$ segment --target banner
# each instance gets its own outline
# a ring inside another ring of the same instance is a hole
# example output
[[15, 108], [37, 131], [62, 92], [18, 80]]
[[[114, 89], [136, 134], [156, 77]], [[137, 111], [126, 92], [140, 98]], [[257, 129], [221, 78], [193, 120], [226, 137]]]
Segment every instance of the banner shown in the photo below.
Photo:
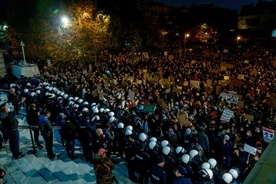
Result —
[[228, 109], [224, 109], [224, 110], [220, 119], [220, 120], [228, 122], [230, 122], [230, 120], [232, 117], [234, 113], [235, 112]]
[[153, 104], [138, 104], [137, 107], [137, 112], [146, 113], [153, 113], [155, 108], [155, 105]]
[[265, 142], [270, 143], [271, 139], [272, 140], [274, 136], [274, 131], [275, 130], [264, 127], [262, 127], [263, 133], [263, 138]]
[[256, 148], [245, 143], [244, 146], [244, 148], [243, 148], [245, 152], [248, 152], [249, 154], [256, 155], [257, 151], [257, 148]]

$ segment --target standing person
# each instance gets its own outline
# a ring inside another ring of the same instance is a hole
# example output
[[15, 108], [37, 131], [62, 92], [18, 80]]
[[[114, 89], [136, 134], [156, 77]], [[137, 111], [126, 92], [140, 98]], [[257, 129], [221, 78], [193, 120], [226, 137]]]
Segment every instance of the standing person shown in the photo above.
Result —
[[3, 184], [7, 182], [3, 179], [6, 174], [5, 170], [4, 170], [0, 168], [0, 184]]
[[65, 123], [61, 127], [61, 138], [64, 140], [67, 156], [72, 159], [71, 160], [75, 159], [75, 140], [77, 136], [76, 137], [77, 131], [77, 126], [72, 123], [69, 119], [66, 119]]
[[[106, 150], [102, 148], [100, 148], [98, 152], [98, 159], [95, 160], [94, 165], [94, 170], [96, 175], [96, 179], [98, 184], [111, 184], [114, 178], [112, 171], [115, 167], [115, 166], [111, 159], [106, 156]], [[118, 183], [118, 182], [115, 178], [115, 182]]]
[[25, 155], [20, 152], [19, 151], [19, 138], [18, 123], [19, 123], [15, 116], [17, 112], [15, 111], [10, 111], [9, 107], [8, 107], [5, 102], [1, 107], [1, 114], [2, 128], [4, 136], [5, 137], [9, 140], [10, 152], [11, 150], [14, 159], [16, 159], [24, 157]]
[[227, 171], [228, 170], [230, 169], [232, 160], [233, 147], [233, 143], [230, 140], [230, 136], [226, 134], [225, 133], [224, 138], [221, 145], [222, 158], [223, 166], [223, 170]]
[[165, 160], [164, 157], [161, 156], [157, 159], [156, 166], [151, 169], [149, 173], [149, 177], [152, 184], [167, 184], [167, 178], [166, 173], [163, 168], [164, 164], [165, 164]]
[[40, 144], [39, 139], [39, 117], [40, 113], [36, 106], [36, 104], [32, 103], [29, 107], [28, 111], [27, 112], [26, 118], [27, 122], [30, 126], [34, 126], [32, 128], [33, 133], [34, 131], [34, 136], [35, 144], [39, 147], [44, 147]]
[[49, 158], [51, 159], [55, 157], [55, 153], [53, 151], [53, 134], [52, 125], [49, 119], [51, 115], [52, 114], [48, 111], [46, 111], [46, 113], [39, 116], [39, 127], [42, 135], [44, 139], [45, 143], [46, 150]]
[[186, 178], [185, 176], [187, 173], [186, 169], [182, 166], [178, 166], [175, 170], [175, 175], [176, 177], [174, 178], [172, 183], [175, 184], [192, 184], [192, 182], [190, 178]]

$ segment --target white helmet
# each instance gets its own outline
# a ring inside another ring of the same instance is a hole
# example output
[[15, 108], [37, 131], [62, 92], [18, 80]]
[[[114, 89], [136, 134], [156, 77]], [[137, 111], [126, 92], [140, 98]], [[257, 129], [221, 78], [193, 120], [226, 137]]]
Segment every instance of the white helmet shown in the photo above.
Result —
[[190, 161], [190, 156], [188, 154], [184, 154], [181, 158], [182, 162], [186, 164]]
[[61, 96], [65, 96], [63, 95], [66, 93], [62, 92], [60, 94]]
[[197, 150], [194, 149], [190, 151], [189, 154], [192, 160], [196, 155], [198, 155], [199, 154]]
[[149, 149], [154, 149], [155, 145], [156, 147], [156, 142], [152, 142], [154, 141], [150, 142], [149, 143]]
[[157, 142], [157, 139], [155, 137], [151, 137], [149, 141], [152, 142]]
[[89, 104], [86, 100], [85, 102], [84, 100], [83, 105], [89, 105]]
[[117, 128], [122, 129], [124, 128], [124, 125], [121, 121], [119, 124], [118, 122]]
[[217, 162], [214, 158], [210, 158], [208, 161], [208, 163], [209, 163], [211, 167], [210, 168], [212, 169], [216, 167], [217, 163]]
[[131, 125], [130, 126], [129, 124], [126, 128], [126, 130], [131, 130], [132, 132], [133, 128]]
[[116, 114], [113, 112], [109, 112], [108, 116], [109, 115], [111, 117], [112, 117]]
[[85, 108], [82, 109], [83, 114], [84, 113], [89, 111], [89, 109], [85, 107]]
[[132, 131], [130, 130], [126, 130], [125, 133], [125, 135], [131, 135], [132, 133]]
[[68, 94], [64, 94], [63, 96], [66, 100], [68, 98]]
[[105, 110], [104, 108], [104, 113], [106, 113], [110, 112], [110, 109], [106, 108]]
[[79, 105], [78, 104], [74, 104], [73, 107], [75, 108], [79, 108]]
[[110, 117], [109, 119], [109, 123], [111, 123], [115, 121], [117, 119], [114, 117]]
[[83, 99], [78, 99], [78, 103], [81, 104], [83, 101]]
[[240, 173], [239, 169], [235, 168], [231, 168], [229, 171], [229, 173], [234, 177], [232, 178], [237, 179], [239, 175], [239, 171]]
[[163, 140], [161, 143], [161, 145], [163, 148], [169, 144], [170, 143], [166, 140]]
[[97, 107], [98, 106], [94, 106], [92, 109], [93, 113], [99, 113], [99, 111]]
[[71, 101], [75, 98], [72, 97], [69, 97], [68, 100]]
[[171, 150], [170, 147], [166, 146], [164, 147], [163, 147], [162, 151], [164, 155], [168, 155], [169, 154]]
[[10, 86], [10, 88], [17, 86], [15, 85], [17, 84], [11, 83]]
[[35, 92], [31, 92], [30, 95], [30, 96], [34, 97], [32, 96], [35, 96]]
[[224, 173], [222, 176], [222, 180], [226, 183], [228, 184], [232, 182], [233, 178], [233, 176], [229, 173]]
[[205, 169], [203, 170], [207, 171], [207, 172], [209, 176], [210, 181], [213, 177], [213, 171], [210, 169]]
[[100, 111], [102, 114], [104, 112], [104, 108], [100, 108], [99, 112]]
[[24, 93], [28, 93], [29, 91], [26, 87], [23, 91]]
[[25, 85], [30, 87], [31, 85], [31, 83], [28, 83]]
[[96, 106], [97, 105], [94, 101], [91, 105], [91, 107]]
[[36, 90], [36, 93], [39, 94], [42, 92], [40, 90]]
[[211, 166], [210, 163], [206, 162], [204, 162], [201, 166], [202, 169], [210, 169]]
[[147, 135], [144, 133], [140, 133], [139, 135], [139, 139], [144, 142], [147, 138]]
[[175, 149], [176, 154], [184, 154], [186, 151], [183, 147], [179, 146]]
[[79, 98], [80, 97], [74, 97], [74, 101], [76, 102]]

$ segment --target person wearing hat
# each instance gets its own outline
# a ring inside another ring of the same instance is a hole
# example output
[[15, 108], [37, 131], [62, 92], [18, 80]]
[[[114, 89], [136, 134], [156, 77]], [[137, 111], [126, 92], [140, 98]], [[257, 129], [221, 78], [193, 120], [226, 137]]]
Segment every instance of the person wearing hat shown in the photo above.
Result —
[[114, 179], [117, 184], [118, 182], [118, 181], [113, 175], [112, 171], [115, 167], [114, 163], [112, 161], [109, 157], [106, 156], [107, 150], [103, 149], [105, 148], [100, 148], [98, 151], [98, 158], [95, 160], [94, 165], [94, 171], [96, 175], [96, 179], [98, 184], [111, 184]]
[[156, 162], [156, 166], [153, 167], [148, 174], [149, 174], [148, 177], [149, 177], [152, 184], [167, 184], [167, 177], [166, 173], [163, 168], [165, 163], [165, 160], [163, 156], [161, 156], [157, 158]]
[[172, 183], [175, 184], [192, 184], [192, 182], [190, 178], [186, 178], [185, 176], [187, 173], [186, 169], [184, 167], [180, 166], [178, 166], [175, 170], [175, 175], [176, 177], [174, 178]]

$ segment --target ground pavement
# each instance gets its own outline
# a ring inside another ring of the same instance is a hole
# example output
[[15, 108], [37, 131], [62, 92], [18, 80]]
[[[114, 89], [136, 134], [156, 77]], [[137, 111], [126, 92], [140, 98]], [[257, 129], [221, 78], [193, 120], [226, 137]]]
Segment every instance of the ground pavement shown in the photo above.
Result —
[[[94, 171], [93, 164], [87, 163], [82, 155], [79, 142], [76, 142], [76, 159], [72, 160], [67, 157], [65, 149], [60, 143], [60, 137], [57, 129], [54, 129], [54, 150], [57, 156], [51, 160], [47, 157], [47, 153], [44, 147], [36, 150], [35, 154], [33, 151], [30, 133], [30, 129], [19, 128], [20, 136], [20, 151], [24, 153], [25, 157], [16, 160], [12, 158], [12, 155], [9, 149], [9, 145], [5, 144], [3, 149], [0, 150], [0, 168], [2, 168], [6, 171], [6, 175], [4, 178], [8, 184], [57, 184], [62, 183], [71, 184], [92, 184], [96, 183], [96, 178]], [[116, 165], [113, 174], [118, 177], [119, 183], [128, 184], [133, 184], [128, 178], [126, 166], [124, 160], [114, 155], [110, 155]], [[20, 113], [17, 117], [21, 126], [27, 125], [25, 115], [25, 109], [22, 109]], [[6, 101], [7, 97], [5, 93], [1, 91], [1, 102]], [[39, 140], [43, 143], [41, 135]]]

